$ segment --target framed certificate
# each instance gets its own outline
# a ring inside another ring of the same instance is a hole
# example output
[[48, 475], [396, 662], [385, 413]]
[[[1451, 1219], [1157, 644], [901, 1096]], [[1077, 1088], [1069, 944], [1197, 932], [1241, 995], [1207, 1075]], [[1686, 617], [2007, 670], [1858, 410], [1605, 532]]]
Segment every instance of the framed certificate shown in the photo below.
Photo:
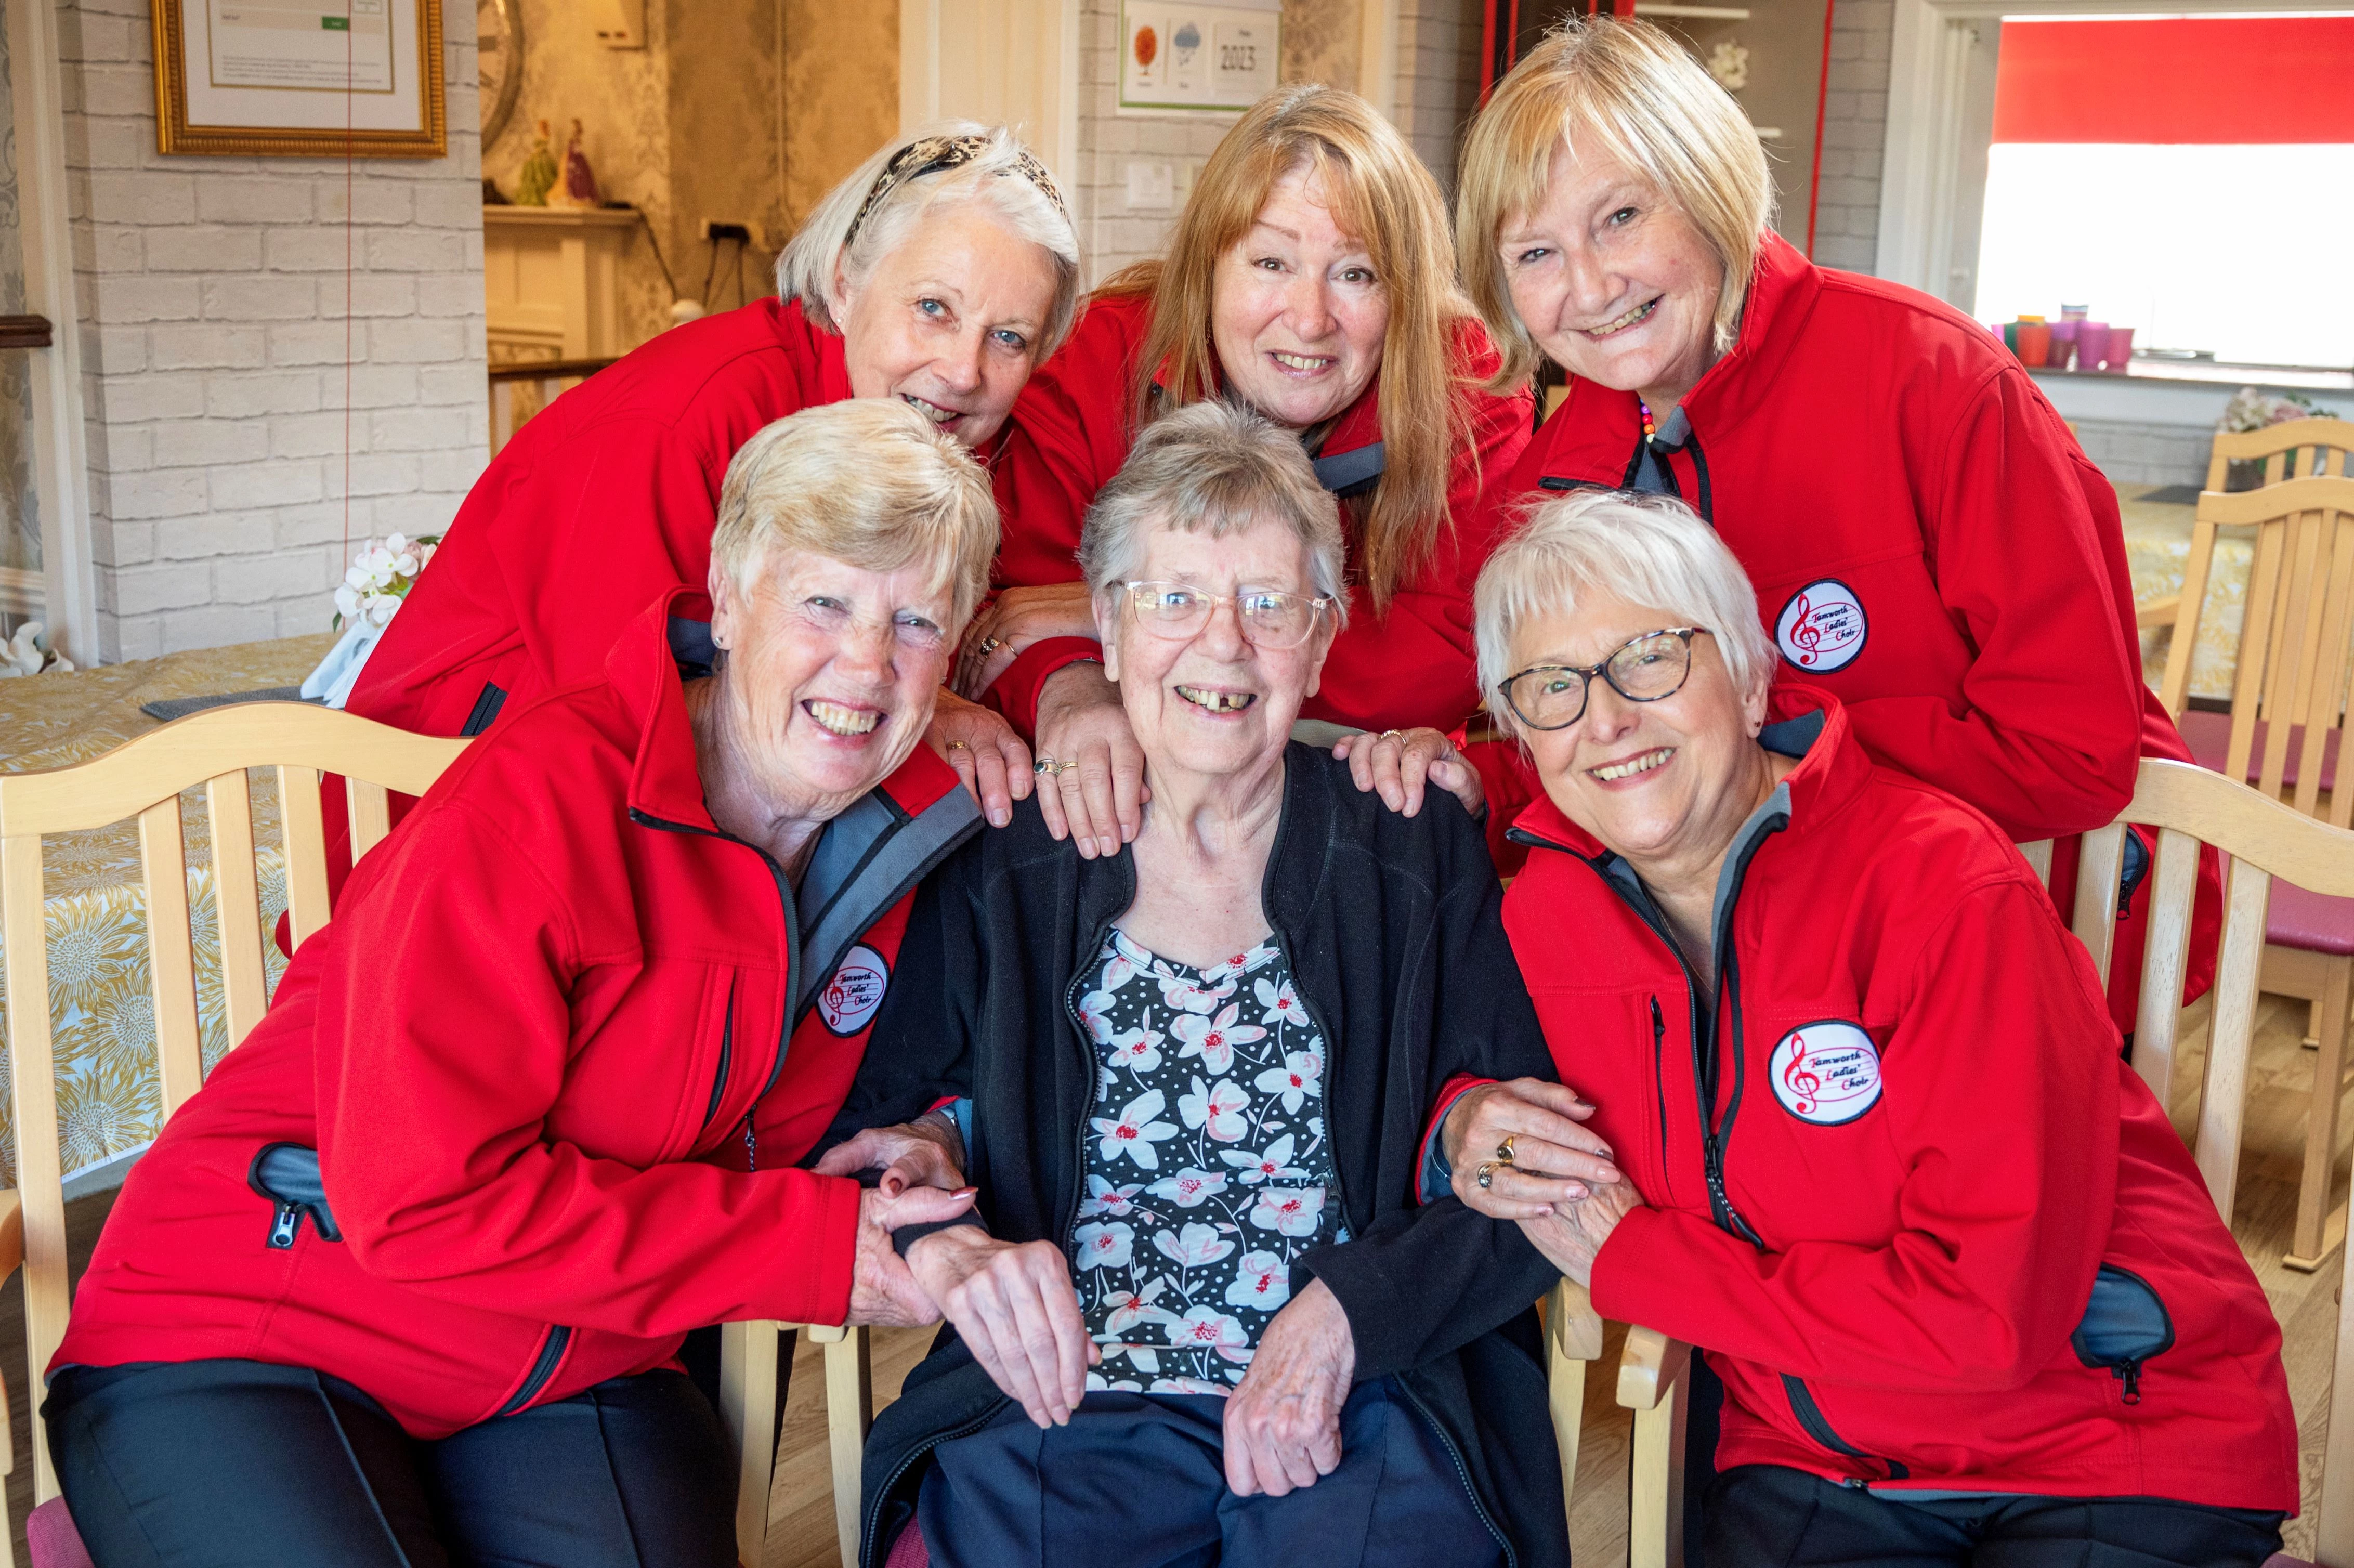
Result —
[[437, 158], [447, 154], [440, 0], [153, 0], [159, 151], [164, 154]]
[[1122, 0], [1121, 14], [1122, 53], [1117, 113], [1157, 114], [1210, 111], [1239, 114], [1277, 85], [1279, 67], [1280, 0], [1226, 0], [1218, 4], [1194, 4], [1188, 0]]

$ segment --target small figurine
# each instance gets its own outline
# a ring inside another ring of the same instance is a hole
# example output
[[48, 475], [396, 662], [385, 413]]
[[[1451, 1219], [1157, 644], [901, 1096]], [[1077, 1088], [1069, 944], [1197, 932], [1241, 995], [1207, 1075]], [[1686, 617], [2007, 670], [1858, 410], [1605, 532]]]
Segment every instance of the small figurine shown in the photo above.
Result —
[[532, 150], [518, 173], [514, 205], [525, 207], [546, 207], [550, 190], [557, 183], [558, 172], [550, 144], [548, 122], [544, 119], [537, 122], [537, 132]]
[[599, 206], [600, 198], [593, 172], [582, 148], [584, 132], [582, 122], [575, 118], [565, 158], [561, 186], [549, 196], [551, 205], [572, 209], [594, 208]]

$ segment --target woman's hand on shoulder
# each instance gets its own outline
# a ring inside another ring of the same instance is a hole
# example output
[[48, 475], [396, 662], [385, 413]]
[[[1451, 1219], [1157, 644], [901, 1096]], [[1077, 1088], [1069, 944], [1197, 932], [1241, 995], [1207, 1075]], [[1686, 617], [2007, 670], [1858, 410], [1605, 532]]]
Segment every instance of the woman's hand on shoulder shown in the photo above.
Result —
[[1091, 599], [1083, 581], [1004, 589], [975, 616], [964, 637], [952, 686], [961, 694], [977, 701], [1013, 662], [1019, 655], [1039, 641], [1060, 637], [1095, 638], [1097, 634]]
[[1237, 1497], [1266, 1493], [1278, 1498], [1332, 1473], [1341, 1459], [1340, 1417], [1351, 1389], [1354, 1368], [1353, 1333], [1339, 1300], [1321, 1280], [1314, 1280], [1281, 1308], [1270, 1321], [1241, 1384], [1228, 1400], [1224, 1418], [1225, 1462], [1230, 1489]]
[[1083, 858], [1114, 855], [1140, 831], [1142, 807], [1151, 798], [1144, 781], [1145, 759], [1120, 701], [1119, 690], [1098, 664], [1082, 662], [1055, 672], [1042, 687], [1035, 721], [1039, 768], [1053, 769], [1038, 793], [1045, 826], [1055, 839], [1072, 839]]
[[1566, 1085], [1532, 1078], [1475, 1086], [1462, 1094], [1449, 1108], [1441, 1129], [1442, 1148], [1451, 1171], [1451, 1190], [1468, 1207], [1496, 1220], [1527, 1220], [1543, 1217], [1554, 1204], [1585, 1201], [1592, 1188], [1622, 1181], [1608, 1143], [1582, 1125], [1596, 1110]]
[[1625, 1216], [1644, 1205], [1641, 1196], [1629, 1182], [1622, 1181], [1596, 1187], [1588, 1197], [1579, 1202], [1555, 1204], [1549, 1215], [1520, 1222], [1523, 1232], [1547, 1260], [1575, 1284], [1590, 1287], [1596, 1258]]
[[934, 713], [923, 739], [954, 768], [967, 789], [974, 795], [992, 826], [1004, 827], [1011, 820], [1011, 802], [1029, 797], [1033, 784], [1031, 752], [1002, 715], [944, 690], [938, 694]]
[[1051, 1242], [1009, 1243], [969, 1224], [935, 1232], [911, 1245], [907, 1261], [917, 1281], [950, 1323], [999, 1388], [1022, 1404], [1027, 1416], [1041, 1428], [1066, 1424], [1084, 1395], [1087, 1369], [1100, 1359], [1100, 1351], [1088, 1340], [1066, 1258]]
[[919, 1284], [894, 1247], [891, 1232], [901, 1226], [938, 1223], [957, 1218], [970, 1208], [975, 1194], [970, 1188], [955, 1192], [923, 1185], [892, 1195], [876, 1189], [861, 1192], [848, 1320], [853, 1325], [912, 1327], [938, 1322], [941, 1313], [935, 1300]]
[[1353, 782], [1360, 790], [1376, 791], [1389, 809], [1411, 819], [1419, 812], [1428, 783], [1453, 793], [1475, 821], [1483, 810], [1484, 799], [1479, 775], [1441, 732], [1427, 726], [1349, 736], [1334, 745], [1333, 757], [1348, 760]]

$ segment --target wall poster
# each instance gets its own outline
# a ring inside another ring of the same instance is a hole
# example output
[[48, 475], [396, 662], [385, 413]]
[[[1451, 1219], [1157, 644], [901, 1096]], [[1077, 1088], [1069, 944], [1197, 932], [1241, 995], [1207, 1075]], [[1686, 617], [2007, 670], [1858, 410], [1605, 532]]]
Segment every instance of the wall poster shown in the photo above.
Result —
[[1229, 0], [1220, 5], [1193, 5], [1181, 0], [1121, 0], [1122, 46], [1118, 108], [1124, 115], [1181, 111], [1240, 112], [1278, 84], [1279, 61], [1280, 0]]
[[175, 154], [437, 158], [447, 154], [440, 0], [152, 0], [155, 50], [159, 152]]

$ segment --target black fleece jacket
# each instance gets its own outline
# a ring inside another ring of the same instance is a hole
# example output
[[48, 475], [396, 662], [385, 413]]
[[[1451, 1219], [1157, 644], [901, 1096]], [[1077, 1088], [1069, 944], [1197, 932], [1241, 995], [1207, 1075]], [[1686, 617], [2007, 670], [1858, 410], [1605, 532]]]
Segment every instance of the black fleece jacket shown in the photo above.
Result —
[[[1393, 1373], [1451, 1446], [1471, 1494], [1519, 1568], [1567, 1562], [1565, 1524], [1532, 1303], [1558, 1277], [1512, 1224], [1487, 1221], [1452, 1199], [1416, 1203], [1422, 1132], [1438, 1090], [1454, 1075], [1553, 1077], [1552, 1062], [1500, 922], [1500, 891], [1480, 832], [1452, 798], [1434, 789], [1420, 815], [1406, 820], [1353, 787], [1345, 763], [1299, 744], [1288, 751], [1282, 813], [1263, 889], [1263, 906], [1327, 1046], [1325, 1115], [1352, 1241], [1310, 1251], [1295, 1266], [1294, 1288], [1320, 1277], [1339, 1299], [1352, 1326], [1359, 1382]], [[1134, 899], [1133, 855], [1087, 861], [1047, 833], [1033, 801], [1023, 803], [1010, 827], [977, 835], [921, 888], [867, 1054], [828, 1144], [864, 1128], [911, 1119], [946, 1096], [973, 1100], [970, 1170], [982, 1218], [997, 1237], [1068, 1243], [1084, 1181], [1083, 1137], [1098, 1082], [1096, 1052], [1076, 1016], [1077, 988], [1090, 977], [1110, 926]], [[989, 1421], [1004, 1400], [951, 1330], [947, 1330], [874, 1427], [865, 1453], [863, 1562], [873, 1568], [906, 1519], [929, 1448]]]

